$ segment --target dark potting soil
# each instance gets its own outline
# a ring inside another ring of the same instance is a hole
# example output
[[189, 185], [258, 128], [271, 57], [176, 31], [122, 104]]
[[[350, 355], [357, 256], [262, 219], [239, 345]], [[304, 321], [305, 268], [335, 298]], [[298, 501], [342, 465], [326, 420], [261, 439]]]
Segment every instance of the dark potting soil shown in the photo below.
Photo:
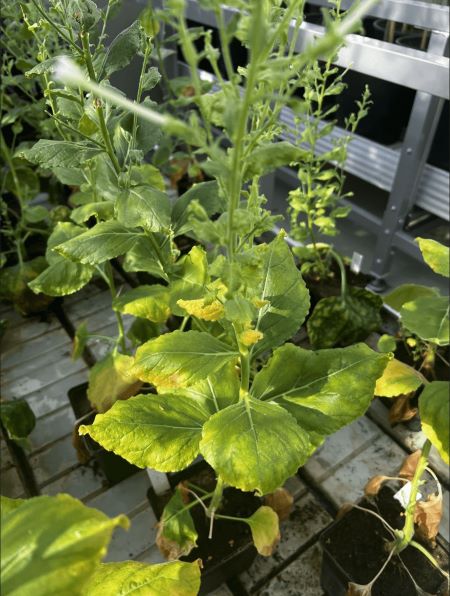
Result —
[[[351, 509], [327, 534], [323, 541], [326, 549], [351, 578], [355, 583], [366, 584], [378, 573], [388, 556], [387, 544], [393, 537], [375, 517], [357, 509]], [[399, 557], [394, 556], [372, 588], [371, 596], [418, 596], [411, 578], [404, 567], [405, 564], [418, 585], [430, 595], [445, 595], [446, 579], [437, 571], [423, 554], [413, 547], [407, 547]], [[404, 522], [401, 505], [394, 499], [392, 490], [385, 486], [374, 500], [365, 499], [360, 505], [378, 512], [393, 528], [400, 529]], [[443, 548], [438, 545], [431, 552], [444, 570], [448, 570], [448, 555]], [[430, 545], [423, 545], [430, 550]]]

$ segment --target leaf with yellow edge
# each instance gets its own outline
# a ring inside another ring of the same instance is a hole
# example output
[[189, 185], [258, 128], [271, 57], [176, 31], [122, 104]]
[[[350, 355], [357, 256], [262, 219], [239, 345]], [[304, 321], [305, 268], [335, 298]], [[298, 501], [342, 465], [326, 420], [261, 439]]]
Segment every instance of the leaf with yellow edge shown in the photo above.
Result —
[[224, 307], [221, 302], [216, 299], [209, 303], [203, 298], [190, 300], [179, 299], [176, 304], [186, 311], [190, 315], [203, 320], [210, 321], [216, 321], [222, 318], [224, 313]]
[[170, 314], [169, 299], [169, 293], [166, 287], [158, 284], [152, 285], [142, 285], [129, 291], [113, 300], [113, 310], [145, 319], [149, 320], [156, 323], [162, 323], [166, 321]]
[[279, 520], [277, 513], [269, 506], [261, 506], [252, 516], [244, 520], [250, 527], [254, 543], [257, 550], [262, 556], [270, 556], [274, 551], [280, 539]]
[[448, 278], [450, 275], [450, 266], [449, 247], [445, 246], [437, 241], [430, 239], [425, 239], [419, 237], [415, 239], [418, 243], [423, 257], [425, 261], [431, 268], [435, 272]]
[[434, 381], [426, 385], [419, 399], [419, 411], [421, 418], [423, 432], [438, 451], [440, 455], [446, 464], [450, 464], [449, 455], [449, 436], [450, 432], [449, 428], [450, 412], [450, 383], [445, 381]]
[[416, 390], [426, 381], [422, 374], [418, 371], [404, 363], [394, 358], [388, 362], [381, 377], [376, 381], [375, 392], [376, 396], [392, 397], [409, 393]]
[[124, 400], [136, 394], [142, 386], [142, 382], [138, 378], [133, 371], [133, 366], [134, 362], [132, 357], [118, 353], [116, 354], [110, 354], [105, 358], [94, 365], [89, 374], [89, 385], [87, 393], [89, 401], [96, 410], [101, 413], [105, 412], [118, 400]]

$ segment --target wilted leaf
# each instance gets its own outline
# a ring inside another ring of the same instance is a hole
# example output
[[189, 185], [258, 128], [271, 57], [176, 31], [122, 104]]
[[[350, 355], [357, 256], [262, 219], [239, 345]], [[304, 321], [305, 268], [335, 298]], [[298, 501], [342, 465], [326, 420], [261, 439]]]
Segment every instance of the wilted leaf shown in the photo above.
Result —
[[399, 472], [399, 476], [408, 480], [412, 480], [418, 464], [419, 460], [421, 456], [421, 450], [418, 450], [411, 454], [406, 457]]
[[270, 556], [274, 551], [280, 539], [279, 524], [279, 520], [278, 516], [272, 508], [267, 506], [262, 506], [249, 518], [243, 519], [250, 527], [255, 546], [259, 553], [264, 556]]
[[158, 524], [158, 530], [156, 539], [156, 543], [160, 551], [169, 561], [177, 559], [190, 553], [197, 544], [198, 535], [196, 530], [189, 510], [185, 509], [186, 505], [183, 499], [182, 492], [178, 486], [173, 495], [168, 503], [165, 507], [160, 521]]
[[369, 497], [377, 495], [382, 486], [385, 481], [389, 480], [389, 476], [377, 475], [370, 479], [366, 485], [365, 484], [364, 491], [365, 495]]
[[391, 406], [389, 410], [389, 422], [393, 425], [400, 422], [405, 422], [411, 420], [416, 415], [418, 411], [418, 407], [412, 407], [410, 401], [411, 397], [415, 394], [409, 394], [395, 397]]
[[341, 505], [336, 515], [336, 520], [338, 520], [345, 516], [347, 513], [351, 511], [354, 507], [353, 503], [346, 502]]
[[89, 336], [86, 320], [77, 327], [75, 335], [73, 341], [72, 353], [71, 355], [73, 360], [76, 360], [81, 357], [86, 346]]
[[294, 501], [293, 495], [285, 488], [278, 488], [273, 492], [269, 494], [264, 497], [264, 503], [275, 511], [280, 521], [287, 519], [291, 513]]
[[347, 592], [347, 596], [371, 596], [372, 592], [371, 590], [372, 584], [364, 584], [366, 585], [357, 584], [353, 582], [349, 582]]
[[443, 511], [442, 495], [433, 494], [428, 497], [427, 501], [417, 501], [414, 513], [414, 522], [416, 523], [418, 532], [422, 538], [427, 539], [433, 543], [438, 533]]

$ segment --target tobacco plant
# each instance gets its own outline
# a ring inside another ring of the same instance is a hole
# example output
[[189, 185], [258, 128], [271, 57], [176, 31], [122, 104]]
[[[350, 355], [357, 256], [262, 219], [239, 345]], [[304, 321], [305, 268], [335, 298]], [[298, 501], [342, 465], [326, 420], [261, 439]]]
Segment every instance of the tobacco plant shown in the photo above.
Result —
[[200, 570], [197, 562], [191, 563], [176, 562], [153, 565], [132, 561], [102, 563], [115, 528], [120, 527], [127, 529], [130, 521], [124, 514], [111, 519], [98, 510], [86, 506], [76, 499], [66, 494], [54, 496], [41, 496], [28, 499], [12, 499], [1, 496], [1, 591], [4, 596], [23, 595], [44, 596], [48, 594], [68, 594], [88, 596], [118, 595], [132, 592], [149, 596], [159, 596], [163, 593], [174, 595], [194, 596], [198, 593], [200, 585]]
[[[304, 150], [292, 144], [275, 140], [280, 129], [272, 113], [294, 100], [287, 86], [291, 78], [301, 77], [306, 65], [324, 53], [328, 55], [357, 22], [365, 7], [359, 7], [317, 43], [298, 56], [288, 33], [292, 18], [298, 18], [292, 34], [296, 38], [301, 20], [302, 3], [296, 0], [284, 8], [279, 1], [238, 0], [231, 3], [237, 10], [231, 25], [224, 29], [221, 3], [210, 0], [201, 3], [216, 14], [225, 54], [229, 39], [236, 35], [249, 50], [249, 65], [219, 82], [219, 90], [203, 95], [197, 68], [200, 58], [184, 18], [184, 0], [173, 0], [166, 5], [190, 70], [195, 108], [183, 121], [129, 101], [106, 86], [97, 84], [73, 64], [63, 61], [56, 72], [68, 87], [85, 89], [109, 105], [127, 109], [190, 144], [203, 159], [201, 168], [215, 180], [195, 186], [172, 206], [160, 201], [157, 209], [139, 193], [127, 192], [126, 211], [122, 211], [122, 194], [115, 199], [117, 221], [104, 222], [54, 247], [55, 253], [87, 266], [95, 266], [114, 256], [139, 250], [142, 241], [153, 247], [146, 255], [151, 268], [162, 261], [154, 247], [160, 235], [159, 254], [174, 233], [183, 229], [208, 246], [208, 252], [199, 244], [186, 255], [162, 269], [165, 283], [132, 289], [116, 307], [165, 320], [171, 313], [184, 316], [180, 329], [160, 335], [137, 348], [130, 374], [155, 387], [157, 394], [141, 394], [116, 403], [90, 426], [80, 426], [80, 434], [89, 433], [97, 442], [140, 467], [149, 466], [164, 473], [185, 469], [200, 453], [214, 469], [218, 483], [205, 508], [213, 527], [225, 485], [265, 494], [275, 490], [301, 466], [326, 437], [362, 414], [370, 403], [376, 379], [381, 375], [389, 358], [361, 344], [342, 349], [316, 351], [303, 350], [288, 341], [301, 326], [309, 310], [309, 294], [282, 232], [271, 243], [255, 243], [255, 239], [273, 226], [273, 217], [263, 207], [265, 199], [259, 192], [260, 177], [281, 165], [302, 160]], [[264, 506], [245, 522], [265, 533], [263, 546], [256, 536], [255, 541], [266, 555], [267, 544], [275, 541], [278, 529], [273, 513]], [[167, 538], [182, 543], [185, 525], [175, 535], [169, 523]], [[219, 138], [213, 135], [213, 126], [219, 128]], [[212, 221], [209, 216], [217, 211], [219, 216]], [[196, 504], [208, 499], [199, 495]]]

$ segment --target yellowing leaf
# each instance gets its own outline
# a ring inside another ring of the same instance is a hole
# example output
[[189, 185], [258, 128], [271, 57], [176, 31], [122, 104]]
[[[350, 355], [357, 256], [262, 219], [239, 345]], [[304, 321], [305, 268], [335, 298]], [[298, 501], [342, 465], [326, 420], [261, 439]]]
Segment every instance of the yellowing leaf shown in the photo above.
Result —
[[119, 353], [114, 355], [110, 354], [104, 359], [96, 363], [89, 373], [89, 385], [87, 394], [90, 402], [98, 412], [105, 412], [118, 400], [124, 400], [136, 394], [142, 385], [142, 383], [133, 372], [133, 358]]
[[434, 381], [426, 385], [419, 399], [419, 408], [422, 424], [422, 429], [424, 433], [438, 451], [445, 463], [449, 465], [450, 461], [449, 456], [449, 437], [450, 431], [449, 427], [450, 413], [450, 383], [445, 381]]
[[265, 504], [273, 509], [277, 514], [280, 521], [287, 519], [291, 513], [294, 501], [293, 495], [285, 488], [278, 488], [273, 492], [265, 496], [264, 499]]
[[377, 380], [375, 388], [375, 395], [387, 397], [392, 397], [413, 392], [425, 382], [423, 375], [418, 371], [404, 363], [394, 358], [388, 362], [382, 376]]
[[425, 239], [419, 237], [415, 239], [418, 243], [424, 259], [426, 263], [430, 266], [432, 270], [439, 274], [448, 278], [450, 275], [449, 247], [445, 246], [442, 244], [431, 239]]
[[264, 334], [259, 331], [250, 329], [245, 331], [240, 334], [239, 339], [243, 345], [248, 347], [253, 345], [259, 341], [264, 337]]
[[262, 506], [249, 518], [244, 520], [250, 527], [255, 546], [259, 553], [264, 556], [270, 556], [274, 551], [280, 539], [279, 524], [279, 520], [278, 516], [272, 508], [268, 506]]
[[176, 303], [190, 315], [203, 320], [212, 321], [216, 321], [222, 318], [224, 313], [224, 308], [221, 302], [214, 300], [209, 304], [205, 302], [205, 299], [201, 298], [202, 299], [187, 300], [179, 299]]
[[164, 509], [158, 528], [156, 543], [162, 554], [169, 560], [175, 560], [182, 556], [188, 555], [196, 545], [198, 536], [190, 512], [186, 507], [181, 490], [177, 488], [172, 497]]
[[158, 284], [152, 285], [142, 285], [129, 291], [113, 300], [113, 309], [125, 314], [130, 314], [134, 316], [149, 320], [156, 323], [161, 323], [166, 321], [170, 314], [169, 301], [169, 293], [166, 287]]

